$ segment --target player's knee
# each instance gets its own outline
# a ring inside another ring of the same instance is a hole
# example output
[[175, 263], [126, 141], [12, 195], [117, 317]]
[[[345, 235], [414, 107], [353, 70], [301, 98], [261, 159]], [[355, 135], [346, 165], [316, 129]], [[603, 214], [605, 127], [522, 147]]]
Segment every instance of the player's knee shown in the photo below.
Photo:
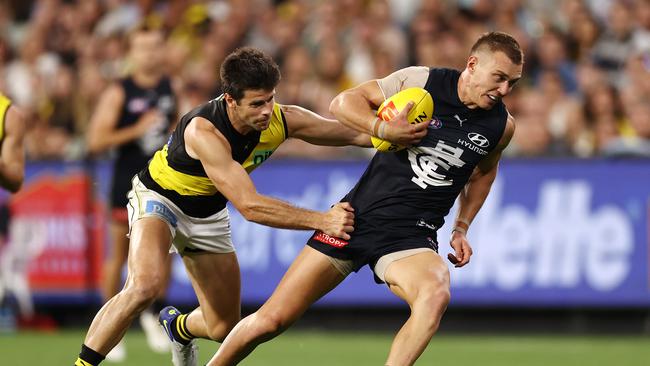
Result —
[[132, 283], [128, 284], [122, 292], [127, 295], [130, 301], [136, 309], [142, 311], [151, 305], [155, 300], [159, 292], [159, 281], [154, 280], [150, 281], [141, 280], [143, 281], [135, 281]]
[[260, 333], [261, 333], [268, 338], [271, 338], [280, 334], [290, 326], [291, 322], [284, 316], [280, 313], [276, 312], [259, 312], [256, 316], [256, 325]]
[[418, 307], [420, 311], [436, 314], [444, 312], [450, 300], [450, 289], [448, 272], [444, 272], [426, 282], [427, 283], [419, 288], [414, 307]]

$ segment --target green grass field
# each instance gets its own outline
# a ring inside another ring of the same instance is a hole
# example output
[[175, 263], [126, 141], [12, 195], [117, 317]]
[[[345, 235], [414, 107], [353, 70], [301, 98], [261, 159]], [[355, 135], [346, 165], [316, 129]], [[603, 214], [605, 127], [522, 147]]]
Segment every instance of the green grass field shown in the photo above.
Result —
[[[492, 366], [517, 365], [544, 366], [585, 365], [650, 366], [650, 338], [641, 336], [562, 336], [446, 335], [437, 335], [416, 365]], [[269, 365], [298, 366], [343, 366], [382, 365], [391, 341], [391, 334], [383, 333], [326, 332], [299, 330], [290, 331], [278, 338], [259, 347], [242, 365], [255, 366]], [[32, 364], [39, 365], [73, 365], [84, 335], [83, 330], [66, 330], [53, 333], [24, 332], [0, 335], [0, 365]], [[120, 365], [155, 366], [171, 365], [171, 356], [152, 353], [146, 345], [143, 333], [132, 329], [126, 336], [128, 359]], [[199, 343], [202, 365], [210, 358], [218, 346], [205, 340]]]

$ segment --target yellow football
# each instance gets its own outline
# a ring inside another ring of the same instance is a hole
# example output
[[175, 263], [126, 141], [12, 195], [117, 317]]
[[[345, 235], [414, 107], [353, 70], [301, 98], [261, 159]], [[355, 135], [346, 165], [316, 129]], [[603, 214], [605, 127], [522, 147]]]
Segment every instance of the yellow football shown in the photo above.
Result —
[[[395, 117], [411, 100], [414, 104], [407, 116], [407, 120], [413, 124], [431, 120], [433, 115], [434, 105], [431, 95], [425, 89], [417, 87], [411, 87], [403, 90], [393, 95], [384, 101], [378, 109], [377, 116], [386, 122]], [[404, 146], [392, 143], [374, 136], [371, 138], [373, 146], [379, 151], [384, 152], [393, 152], [401, 150]]]

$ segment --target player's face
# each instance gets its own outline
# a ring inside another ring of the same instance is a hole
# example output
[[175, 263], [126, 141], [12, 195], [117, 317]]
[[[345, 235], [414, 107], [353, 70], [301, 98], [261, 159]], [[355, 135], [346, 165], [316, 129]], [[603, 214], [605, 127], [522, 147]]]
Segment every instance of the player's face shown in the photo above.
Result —
[[246, 125], [257, 131], [262, 131], [268, 128], [270, 122], [275, 101], [274, 99], [275, 93], [275, 89], [271, 90], [245, 90], [243, 98], [237, 104], [233, 101], [232, 106], [235, 117]]
[[155, 31], [150, 31], [148, 32], [138, 32], [132, 36], [130, 46], [130, 58], [134, 68], [134, 71], [152, 72], [157, 71], [161, 68], [162, 64], [164, 48], [163, 39], [161, 32]]
[[483, 109], [490, 109], [512, 90], [515, 83], [521, 78], [523, 65], [515, 65], [503, 52], [478, 51], [476, 55], [470, 56], [468, 63], [468, 68], [470, 72], [470, 76], [468, 82], [466, 95], [469, 102], [468, 107], [476, 106]]

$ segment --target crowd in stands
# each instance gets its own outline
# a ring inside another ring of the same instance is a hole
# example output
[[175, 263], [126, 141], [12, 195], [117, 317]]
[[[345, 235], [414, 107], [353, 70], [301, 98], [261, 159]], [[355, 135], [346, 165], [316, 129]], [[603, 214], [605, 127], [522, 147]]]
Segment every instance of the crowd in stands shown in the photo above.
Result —
[[[161, 1], [147, 0], [10, 0], [0, 2], [0, 89], [28, 112], [30, 124], [26, 145], [28, 160], [85, 158], [84, 136], [90, 115], [102, 90], [128, 70], [126, 34], [142, 22], [165, 29], [168, 43], [162, 51], [180, 99], [180, 114], [220, 94], [218, 68], [225, 56], [239, 46], [250, 45], [270, 53], [282, 68], [282, 80], [277, 90], [278, 103], [298, 104], [329, 117], [328, 105], [337, 92], [368, 79], [382, 77], [401, 67], [418, 65], [464, 69], [471, 43], [483, 32], [494, 30], [509, 32], [520, 41], [526, 56], [523, 78], [505, 102], [515, 118], [517, 130], [507, 154], [514, 157], [541, 157], [650, 156], [650, 0], [327, 0], [222, 0], [204, 1], [182, 0]], [[284, 156], [340, 158], [363, 155], [350, 149], [313, 147], [291, 142], [278, 153]]]

